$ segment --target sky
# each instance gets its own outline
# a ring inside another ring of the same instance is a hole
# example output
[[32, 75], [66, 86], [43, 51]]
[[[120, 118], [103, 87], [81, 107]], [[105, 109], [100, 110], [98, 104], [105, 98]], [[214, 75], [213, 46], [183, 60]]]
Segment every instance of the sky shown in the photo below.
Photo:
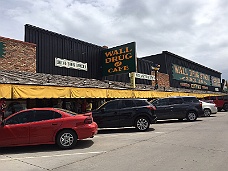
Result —
[[222, 73], [222, 79], [228, 80], [228, 0], [0, 0], [0, 36], [24, 41], [24, 25], [29, 24], [51, 31], [87, 42], [101, 46], [105, 45], [110, 48], [131, 42], [136, 42], [137, 52], [137, 56], [141, 57], [153, 55], [168, 51], [182, 57], [188, 59]]

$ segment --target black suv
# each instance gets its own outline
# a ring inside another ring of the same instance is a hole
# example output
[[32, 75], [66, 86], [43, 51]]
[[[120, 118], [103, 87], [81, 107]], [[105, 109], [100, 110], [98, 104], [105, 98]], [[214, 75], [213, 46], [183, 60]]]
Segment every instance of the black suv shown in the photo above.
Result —
[[96, 110], [92, 111], [94, 121], [97, 123], [99, 128], [103, 128], [122, 127], [126, 127], [133, 126], [137, 128], [137, 130], [142, 131], [146, 131], [149, 127], [151, 123], [156, 123], [157, 119], [157, 118], [154, 111], [156, 109], [151, 103], [144, 99], [115, 99], [117, 100], [112, 100], [107, 102], [102, 105]]
[[200, 116], [203, 114], [202, 107], [202, 103], [195, 97], [188, 96], [184, 97], [172, 97], [157, 99], [151, 102], [156, 107], [156, 111], [157, 119], [163, 119], [161, 120], [168, 119], [177, 119], [182, 120], [186, 118], [189, 121], [194, 121]]

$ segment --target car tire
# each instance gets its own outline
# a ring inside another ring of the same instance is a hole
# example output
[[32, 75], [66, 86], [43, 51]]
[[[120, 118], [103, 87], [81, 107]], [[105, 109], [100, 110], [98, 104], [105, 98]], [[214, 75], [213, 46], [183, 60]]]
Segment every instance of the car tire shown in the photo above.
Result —
[[223, 109], [226, 111], [228, 111], [228, 104], [224, 104]]
[[75, 146], [77, 142], [77, 136], [75, 132], [71, 130], [62, 130], [62, 131], [58, 133], [56, 140], [57, 145], [62, 149], [70, 149], [74, 147], [75, 147]]
[[189, 121], [195, 121], [197, 118], [197, 113], [194, 111], [189, 111], [187, 114], [186, 119]]
[[209, 117], [211, 114], [211, 110], [209, 109], [204, 109], [204, 115], [205, 117]]
[[141, 132], [145, 131], [149, 129], [150, 123], [148, 118], [144, 116], [140, 116], [142, 117], [138, 117], [135, 122], [135, 126], [138, 131], [143, 131]]

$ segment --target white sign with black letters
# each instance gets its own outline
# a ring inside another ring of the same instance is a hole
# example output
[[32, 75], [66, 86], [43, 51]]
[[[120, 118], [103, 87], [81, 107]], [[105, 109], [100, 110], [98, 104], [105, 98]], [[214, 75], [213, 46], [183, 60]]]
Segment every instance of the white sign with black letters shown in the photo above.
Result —
[[84, 63], [70, 60], [58, 58], [55, 58], [55, 66], [59, 67], [63, 67], [73, 69], [82, 70], [86, 71], [88, 70], [87, 65], [87, 63]]
[[[135, 74], [135, 78], [143, 79], [150, 80], [155, 80], [155, 76], [154, 75], [150, 75], [141, 73], [133, 73]], [[130, 78], [130, 73], [129, 76]]]

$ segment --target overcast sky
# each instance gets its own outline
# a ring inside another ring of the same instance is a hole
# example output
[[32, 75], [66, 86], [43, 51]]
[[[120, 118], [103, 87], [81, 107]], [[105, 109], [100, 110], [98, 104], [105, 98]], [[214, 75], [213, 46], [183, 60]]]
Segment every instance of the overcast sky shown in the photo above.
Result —
[[29, 24], [55, 32], [78, 39], [101, 46], [105, 45], [112, 47], [134, 41], [137, 47], [137, 56], [140, 57], [161, 53], [163, 51], [168, 51], [193, 61], [222, 73], [222, 78], [228, 79], [228, 1], [226, 0], [0, 0], [0, 36], [24, 41], [24, 25]]

